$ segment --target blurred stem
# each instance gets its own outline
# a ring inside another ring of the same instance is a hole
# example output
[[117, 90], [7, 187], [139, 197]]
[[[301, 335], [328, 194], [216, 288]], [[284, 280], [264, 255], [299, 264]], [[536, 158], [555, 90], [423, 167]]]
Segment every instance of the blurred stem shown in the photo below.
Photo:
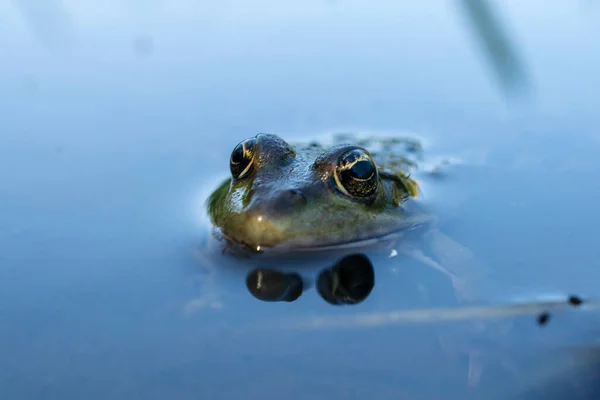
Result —
[[490, 1], [484, 0], [459, 0], [466, 18], [483, 50], [486, 58], [502, 88], [508, 94], [522, 94], [529, 90], [530, 85], [528, 75], [521, 59], [517, 53], [516, 47], [510, 37], [506, 28], [502, 23], [497, 13], [493, 8]]

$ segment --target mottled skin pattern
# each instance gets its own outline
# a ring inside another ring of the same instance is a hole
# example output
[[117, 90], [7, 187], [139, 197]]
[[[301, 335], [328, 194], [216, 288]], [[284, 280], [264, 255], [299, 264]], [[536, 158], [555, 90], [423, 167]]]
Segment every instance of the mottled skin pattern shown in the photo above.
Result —
[[[423, 246], [415, 247], [402, 243], [397, 248], [447, 276], [455, 289], [459, 302], [484, 302], [489, 290], [496, 290], [485, 266], [478, 262], [469, 250], [440, 232], [432, 222], [431, 215], [422, 212], [408, 213], [405, 206], [418, 194], [418, 185], [409, 175], [421, 159], [421, 144], [414, 139], [395, 136], [385, 138], [377, 137], [360, 138], [350, 134], [337, 134], [327, 146], [320, 142], [291, 145], [277, 135], [259, 134], [253, 140], [252, 151], [244, 154], [251, 155], [252, 163], [242, 162], [232, 175], [239, 174], [245, 166], [250, 165], [240, 179], [233, 176], [223, 181], [207, 200], [208, 213], [214, 225], [227, 241], [254, 252], [262, 252], [266, 249], [303, 250], [328, 248], [349, 243], [359, 243], [419, 225], [425, 225]], [[357, 196], [348, 195], [334, 173], [341, 163], [340, 157], [351, 149], [357, 149], [374, 161], [377, 173], [376, 181], [370, 180], [371, 186], [354, 181]], [[469, 385], [476, 385], [483, 370], [479, 352], [470, 352]], [[370, 186], [375, 188], [369, 196], [363, 196], [363, 186], [366, 191]], [[485, 331], [485, 327], [477, 325], [476, 329]]]

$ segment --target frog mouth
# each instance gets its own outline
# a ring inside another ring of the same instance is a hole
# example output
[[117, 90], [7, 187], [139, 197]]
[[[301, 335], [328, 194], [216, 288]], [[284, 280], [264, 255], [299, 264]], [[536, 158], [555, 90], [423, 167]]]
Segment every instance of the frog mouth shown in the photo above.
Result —
[[263, 253], [267, 252], [272, 254], [304, 252], [314, 252], [370, 246], [396, 239], [416, 229], [430, 225], [432, 217], [418, 212], [406, 214], [399, 220], [388, 221], [380, 220], [364, 225], [360, 230], [351, 224], [344, 227], [324, 225], [322, 229], [315, 229], [315, 223], [310, 223], [311, 219], [305, 219], [298, 215], [287, 216], [273, 215], [263, 210], [246, 210], [240, 213], [231, 214], [226, 218], [216, 218], [215, 225], [219, 230], [219, 234], [230, 243], [240, 245], [254, 253]]
[[254, 254], [269, 255], [276, 256], [284, 254], [290, 255], [297, 254], [305, 254], [312, 253], [317, 254], [334, 251], [344, 251], [368, 248], [379, 245], [384, 245], [392, 241], [396, 241], [403, 236], [406, 232], [399, 231], [389, 232], [385, 234], [364, 239], [359, 239], [347, 241], [332, 241], [328, 243], [320, 243], [308, 238], [288, 239], [273, 245], [257, 245], [244, 240], [239, 240], [227, 234], [222, 229], [217, 228], [220, 235], [227, 241], [229, 246], [234, 246], [240, 250]]
[[399, 240], [408, 233], [406, 227], [400, 227], [399, 229], [385, 232], [367, 237], [347, 240], [339, 240], [321, 241], [308, 236], [284, 234], [284, 231], [274, 230], [267, 230], [261, 231], [263, 235], [256, 237], [246, 235], [247, 232], [240, 232], [239, 230], [229, 231], [222, 228], [217, 228], [219, 233], [228, 243], [251, 253], [262, 254], [269, 254], [274, 255], [300, 253], [316, 253], [334, 251], [356, 250], [358, 248], [367, 248]]
[[401, 240], [409, 240], [431, 224], [431, 220], [422, 216], [417, 216], [405, 219], [402, 223], [397, 224], [393, 229], [386, 229], [377, 232], [373, 231], [366, 235], [351, 238], [327, 237], [315, 237], [309, 234], [302, 234], [289, 229], [292, 221], [279, 221], [273, 222], [264, 217], [259, 221], [257, 216], [255, 221], [247, 221], [247, 216], [242, 220], [217, 228], [219, 233], [229, 244], [239, 249], [253, 253], [276, 255], [286, 254], [315, 253], [334, 251], [345, 251], [350, 250], [355, 251], [359, 248], [368, 248], [382, 246]]

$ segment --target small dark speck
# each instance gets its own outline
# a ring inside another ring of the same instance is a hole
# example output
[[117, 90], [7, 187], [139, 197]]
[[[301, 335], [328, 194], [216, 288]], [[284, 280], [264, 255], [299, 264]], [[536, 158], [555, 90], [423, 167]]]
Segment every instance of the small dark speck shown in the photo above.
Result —
[[537, 321], [538, 325], [542, 326], [546, 324], [549, 320], [550, 318], [550, 314], [547, 312], [543, 312], [538, 316]]
[[133, 48], [134, 52], [137, 56], [141, 58], [148, 57], [153, 53], [154, 49], [154, 41], [152, 37], [147, 35], [141, 35], [134, 39], [133, 44]]
[[568, 299], [569, 304], [570, 304], [577, 307], [583, 303], [583, 300], [577, 296], [571, 295]]

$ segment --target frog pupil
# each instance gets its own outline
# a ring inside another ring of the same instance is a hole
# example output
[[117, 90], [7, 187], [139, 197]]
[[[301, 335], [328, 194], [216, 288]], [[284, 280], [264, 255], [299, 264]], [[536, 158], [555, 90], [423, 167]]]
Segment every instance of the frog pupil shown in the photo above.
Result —
[[254, 155], [255, 139], [249, 139], [238, 144], [233, 150], [230, 157], [230, 167], [232, 175], [235, 179], [240, 179], [247, 175], [252, 171], [252, 167]]
[[352, 177], [356, 179], [362, 179], [360, 180], [368, 179], [373, 173], [373, 167], [372, 163], [367, 160], [362, 160], [357, 162], [350, 168], [349, 172]]
[[241, 143], [240, 145], [236, 146], [236, 147], [232, 153], [231, 157], [231, 161], [236, 164], [240, 163], [243, 161], [244, 157], [244, 147]]

